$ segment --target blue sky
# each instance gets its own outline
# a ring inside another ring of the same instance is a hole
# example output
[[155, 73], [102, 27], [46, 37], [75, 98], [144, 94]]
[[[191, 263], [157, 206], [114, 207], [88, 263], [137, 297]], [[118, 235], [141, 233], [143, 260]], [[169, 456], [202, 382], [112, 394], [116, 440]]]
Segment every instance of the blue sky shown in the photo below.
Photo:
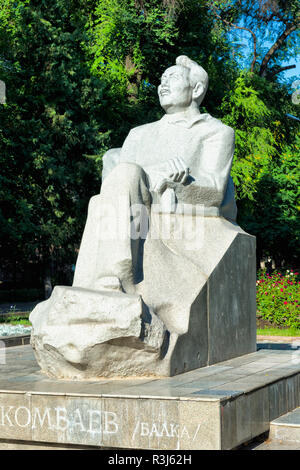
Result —
[[[241, 64], [248, 68], [250, 67], [251, 61], [251, 56], [253, 49], [253, 42], [251, 34], [247, 31], [237, 30], [232, 29], [229, 34], [229, 38], [238, 50], [238, 47], [243, 56], [244, 60], [242, 58]], [[281, 63], [281, 66], [291, 65], [295, 64], [296, 68], [282, 72], [277, 76], [281, 79], [289, 79], [292, 77], [299, 80], [300, 78], [300, 55], [297, 56], [286, 61]], [[271, 41], [266, 38], [263, 42], [263, 46], [266, 51], [270, 48], [274, 41]], [[258, 47], [262, 44], [258, 41]], [[299, 44], [298, 49], [300, 48]], [[268, 34], [266, 31], [266, 35]]]

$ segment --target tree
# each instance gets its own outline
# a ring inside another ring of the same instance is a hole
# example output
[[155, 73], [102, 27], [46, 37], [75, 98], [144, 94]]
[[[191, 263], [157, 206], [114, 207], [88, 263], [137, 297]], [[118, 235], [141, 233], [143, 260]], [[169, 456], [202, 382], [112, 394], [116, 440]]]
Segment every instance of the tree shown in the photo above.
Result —
[[[103, 77], [109, 81], [110, 87], [108, 98], [110, 102], [109, 126], [113, 131], [111, 135], [113, 146], [121, 146], [130, 128], [140, 124], [158, 119], [163, 114], [158, 102], [156, 90], [162, 71], [167, 67], [173, 65], [178, 55], [185, 54], [202, 64], [211, 77], [211, 86], [204, 104], [213, 113], [218, 114], [224, 91], [235, 76], [235, 63], [231, 56], [228, 41], [223, 33], [210, 16], [204, 3], [197, 0], [182, 1], [168, 0], [98, 0], [89, 26], [91, 59], [90, 64], [93, 73], [99, 78]], [[118, 122], [118, 128], [114, 125]], [[218, 79], [222, 76], [223, 80]]]
[[262, 77], [246, 72], [242, 72], [237, 79], [231, 92], [226, 94], [222, 103], [223, 121], [235, 129], [236, 137], [236, 146], [232, 170], [232, 174], [236, 188], [236, 195], [238, 199], [238, 221], [243, 228], [257, 237], [257, 247], [258, 263], [264, 256], [270, 256], [276, 260], [277, 266], [284, 262], [293, 265], [299, 265], [299, 225], [297, 221], [300, 208], [299, 201], [299, 178], [300, 174], [299, 159], [299, 137], [297, 137], [298, 123], [287, 118], [286, 113], [295, 113], [295, 106], [292, 102], [288, 89], [284, 85], [272, 83]]
[[[258, 237], [259, 256], [270, 253], [294, 262], [294, 257], [288, 257], [289, 250], [297, 254], [297, 226], [294, 221], [296, 193], [295, 187], [285, 175], [297, 172], [295, 143], [298, 123], [285, 118], [286, 113], [297, 114], [297, 109], [291, 100], [289, 85], [279, 82], [282, 60], [297, 52], [298, 33], [294, 29], [278, 40], [289, 24], [298, 24], [297, 1], [264, 1], [144, 0], [2, 0], [0, 15], [0, 79], [6, 82], [7, 102], [0, 105], [0, 161], [2, 170], [0, 178], [0, 244], [1, 266], [6, 263], [17, 272], [30, 263], [42, 268], [44, 280], [50, 271], [57, 274], [59, 266], [74, 263], [84, 224], [89, 197], [98, 192], [101, 182], [101, 159], [105, 149], [121, 146], [130, 128], [160, 118], [162, 114], [157, 97], [156, 89], [163, 69], [174, 64], [176, 56], [185, 54], [201, 64], [208, 72], [211, 84], [201, 110], [221, 119], [236, 130], [236, 152], [232, 171], [238, 199], [239, 221], [242, 227]], [[241, 70], [240, 53], [232, 54], [233, 43], [227, 31], [246, 32], [255, 44], [247, 70]], [[282, 154], [291, 154], [289, 167], [282, 161]], [[280, 247], [284, 237], [288, 240], [286, 252]], [[277, 215], [273, 217], [272, 200], [276, 201]], [[264, 42], [268, 33], [273, 42]], [[262, 229], [269, 235], [261, 237]]]
[[[162, 69], [174, 63], [176, 55], [186, 53], [198, 60], [216, 77], [221, 73], [225, 77], [232, 77], [232, 72], [229, 66], [230, 56], [225, 39], [218, 34], [204, 8], [195, 0], [183, 2], [151, 0], [147, 1], [83, 0], [4, 0], [0, 16], [0, 79], [5, 81], [7, 88], [7, 103], [0, 108], [0, 156], [3, 171], [0, 182], [0, 218], [1, 222], [0, 249], [2, 265], [6, 262], [16, 271], [21, 271], [28, 262], [43, 266], [43, 277], [47, 281], [51, 267], [66, 264], [74, 263], [82, 231], [89, 197], [99, 191], [100, 182], [101, 156], [108, 147], [121, 146], [130, 127], [159, 118], [162, 112], [157, 101], [156, 89]], [[217, 107], [217, 100], [221, 103], [222, 89], [226, 84], [222, 82], [222, 87], [213, 87], [208, 100]], [[221, 54], [224, 60], [216, 60]], [[95, 162], [99, 171], [96, 175]]]
[[43, 279], [47, 280], [55, 259], [60, 259], [61, 264], [72, 263], [76, 258], [75, 248], [79, 243], [82, 231], [89, 197], [99, 191], [100, 175], [96, 173], [94, 163], [85, 156], [104, 151], [106, 130], [101, 113], [105, 103], [103, 99], [105, 84], [91, 74], [86, 64], [87, 60], [82, 44], [85, 40], [85, 24], [87, 20], [87, 2], [67, 0], [27, 0], [14, 2], [5, 0], [5, 18], [0, 31], [0, 56], [7, 66], [0, 69], [0, 77], [7, 85], [7, 104], [0, 107], [0, 155], [2, 171], [0, 182], [0, 213], [1, 229], [0, 248], [2, 264], [8, 258], [10, 265], [21, 271], [23, 265], [29, 262], [43, 264]]
[[[243, 228], [257, 236], [258, 260], [267, 255], [273, 257], [279, 265], [283, 260], [287, 263], [299, 263], [299, 250], [297, 246], [297, 231], [299, 227], [294, 220], [296, 215], [295, 202], [298, 196], [295, 188], [287, 187], [286, 167], [282, 158], [288, 148], [293, 165], [289, 167], [295, 178], [299, 167], [296, 162], [298, 157], [297, 148], [294, 144], [298, 131], [298, 123], [285, 117], [287, 113], [294, 114], [298, 112], [291, 98], [290, 84], [279, 83], [280, 73], [295, 66], [286, 66], [281, 63], [299, 54], [299, 1], [261, 0], [238, 0], [234, 1], [208, 1], [207, 4], [217, 24], [237, 40], [243, 35], [251, 40], [251, 56], [246, 65], [240, 49], [236, 55], [242, 68], [230, 92], [225, 93], [221, 108], [223, 112], [223, 121], [232, 126], [236, 132], [236, 148], [232, 171], [237, 193], [239, 214], [238, 219]], [[231, 45], [235, 48], [235, 40]]]
[[251, 35], [253, 45], [250, 72], [256, 71], [260, 77], [273, 77], [279, 73], [290, 68], [295, 68], [295, 65], [281, 66], [280, 63], [285, 60], [299, 54], [299, 35], [300, 17], [299, 0], [239, 0], [231, 1], [208, 1], [207, 3], [214, 17], [224, 25], [228, 29], [246, 33]]
[[299, 266], [300, 251], [299, 246], [300, 221], [299, 217], [300, 205], [300, 138], [298, 136], [294, 144], [284, 146], [278, 162], [274, 161], [270, 164], [269, 173], [265, 173], [259, 181], [257, 193], [253, 204], [248, 207], [248, 211], [246, 223], [250, 233], [256, 234], [257, 242], [258, 251], [261, 256], [269, 256], [274, 259], [277, 267], [280, 267], [283, 263], [287, 266]]

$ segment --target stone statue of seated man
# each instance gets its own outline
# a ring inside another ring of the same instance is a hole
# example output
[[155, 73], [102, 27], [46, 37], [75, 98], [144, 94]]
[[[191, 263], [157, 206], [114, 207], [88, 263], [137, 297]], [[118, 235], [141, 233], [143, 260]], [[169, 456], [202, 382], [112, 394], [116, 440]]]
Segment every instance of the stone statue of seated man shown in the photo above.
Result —
[[118, 376], [173, 375], [256, 351], [256, 315], [255, 292], [256, 277], [255, 238], [247, 234], [237, 225], [233, 183], [230, 174], [234, 150], [234, 130], [208, 114], [201, 114], [198, 109], [208, 89], [208, 75], [202, 67], [185, 56], [178, 56], [176, 63], [162, 74], [158, 92], [160, 103], [166, 113], [160, 120], [131, 129], [121, 149], [109, 150], [103, 157], [103, 178], [101, 192], [90, 200], [87, 220], [80, 248], [72, 287], [56, 286], [50, 298], [36, 307], [30, 317], [33, 327], [31, 342], [42, 371], [51, 376], [62, 378], [83, 379]]
[[234, 130], [207, 114], [200, 114], [199, 107], [208, 89], [208, 76], [204, 69], [186, 56], [179, 56], [175, 65], [169, 68], [162, 74], [158, 92], [160, 103], [166, 114], [158, 121], [137, 127], [131, 130], [121, 149], [112, 149], [103, 156], [103, 182], [100, 196], [93, 197], [90, 203], [89, 215], [77, 263], [74, 281], [74, 285], [85, 287], [122, 289], [126, 292], [135, 293], [135, 286], [141, 278], [142, 264], [138, 241], [132, 240], [127, 229], [128, 238], [122, 241], [116, 236], [114, 240], [104, 240], [100, 233], [95, 237], [95, 226], [101, 231], [101, 204], [108, 208], [115, 202], [112, 212], [119, 221], [123, 216], [117, 212], [125, 213], [120, 200], [126, 200], [131, 206], [142, 205], [149, 211], [151, 204], [160, 204], [168, 213], [183, 205], [202, 205], [206, 216], [223, 216], [234, 221], [236, 217], [236, 210], [233, 185], [230, 172], [234, 150]]

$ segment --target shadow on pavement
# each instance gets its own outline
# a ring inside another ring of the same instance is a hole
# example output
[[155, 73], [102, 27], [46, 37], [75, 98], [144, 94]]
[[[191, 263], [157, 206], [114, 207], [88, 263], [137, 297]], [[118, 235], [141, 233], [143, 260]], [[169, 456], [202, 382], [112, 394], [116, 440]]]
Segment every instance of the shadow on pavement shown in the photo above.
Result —
[[295, 342], [285, 343], [266, 343], [268, 342], [261, 343], [257, 343], [257, 350], [265, 349], [278, 350], [299, 350], [300, 348], [300, 341], [298, 340], [293, 341]]

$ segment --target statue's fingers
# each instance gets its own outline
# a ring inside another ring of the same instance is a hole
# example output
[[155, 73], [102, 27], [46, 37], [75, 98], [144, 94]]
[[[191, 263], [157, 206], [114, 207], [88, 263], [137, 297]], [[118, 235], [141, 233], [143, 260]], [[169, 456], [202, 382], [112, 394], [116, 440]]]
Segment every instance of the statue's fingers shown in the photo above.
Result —
[[182, 184], [185, 183], [189, 175], [189, 168], [186, 168], [182, 179], [181, 182]]
[[177, 160], [177, 166], [179, 166], [181, 167], [180, 182], [183, 183], [185, 182], [189, 174], [189, 169], [186, 165], [182, 158], [180, 157], [178, 157]]
[[174, 182], [176, 177], [177, 179], [177, 168], [173, 159], [169, 161], [171, 169], [171, 173], [168, 176], [174, 180]]
[[174, 159], [176, 160], [173, 160], [176, 170], [176, 174], [174, 176], [173, 181], [177, 181], [177, 182], [181, 180], [182, 169], [179, 162], [178, 163], [178, 159]]
[[178, 162], [180, 166], [180, 168], [184, 171], [186, 171], [186, 167], [187, 168], [185, 163], [181, 157], [178, 157]]
[[178, 182], [182, 182], [183, 179], [185, 174], [185, 170], [182, 170], [179, 174], [178, 178]]

